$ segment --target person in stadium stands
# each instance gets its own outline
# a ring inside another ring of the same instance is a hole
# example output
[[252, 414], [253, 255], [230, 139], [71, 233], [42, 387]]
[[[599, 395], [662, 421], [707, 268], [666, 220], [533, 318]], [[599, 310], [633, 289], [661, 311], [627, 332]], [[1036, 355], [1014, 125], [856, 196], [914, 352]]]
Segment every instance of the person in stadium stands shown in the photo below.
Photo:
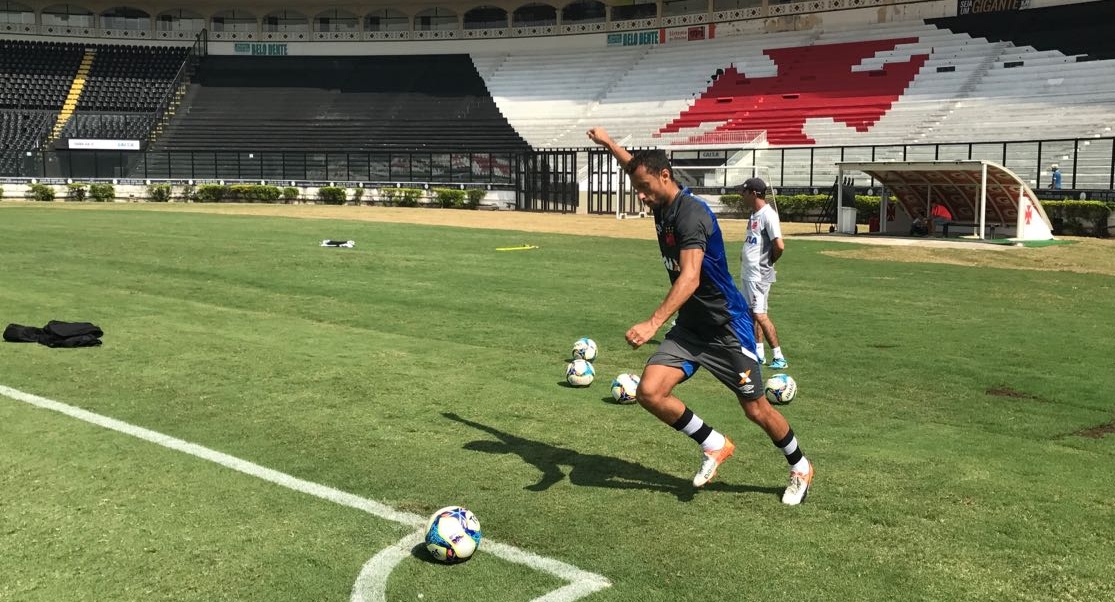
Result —
[[1051, 164], [1051, 180], [1050, 189], [1062, 189], [1062, 175], [1059, 169], [1059, 164]]
[[911, 223], [910, 236], [914, 236], [923, 237], [928, 236], [929, 232], [928, 220], [926, 218], [923, 210], [918, 210], [914, 218]]
[[744, 182], [740, 190], [744, 203], [752, 209], [741, 257], [741, 290], [747, 297], [754, 318], [757, 357], [760, 364], [765, 363], [764, 338], [772, 349], [771, 369], [786, 369], [788, 365], [780, 346], [775, 326], [768, 315], [768, 300], [771, 287], [776, 280], [774, 264], [784, 253], [784, 241], [781, 234], [779, 217], [774, 207], [767, 203], [765, 198], [767, 185], [761, 178], [753, 177]]
[[939, 202], [934, 201], [931, 206], [930, 215], [931, 219], [929, 223], [929, 235], [933, 236], [939, 231], [943, 237], [943, 229], [945, 225], [954, 220], [953, 216], [948, 208]]
[[640, 405], [661, 421], [686, 434], [702, 447], [702, 464], [693, 479], [694, 487], [702, 487], [716, 475], [718, 467], [733, 454], [735, 446], [730, 439], [708, 425], [673, 394], [673, 389], [703, 366], [733, 392], [748, 419], [763, 429], [790, 464], [790, 479], [781, 499], [784, 504], [799, 505], [806, 498], [815, 470], [799, 448], [797, 439], [785, 417], [766, 400], [760, 367], [754, 354], [753, 322], [749, 307], [730, 274], [722, 231], [707, 203], [677, 183], [664, 150], [642, 150], [632, 154], [613, 140], [603, 128], [593, 128], [587, 132], [589, 139], [608, 150], [624, 168], [640, 200], [653, 212], [659, 247], [671, 284], [666, 296], [647, 319], [631, 326], [624, 335], [628, 344], [636, 349], [650, 341], [675, 312], [677, 318], [645, 365], [636, 395]]

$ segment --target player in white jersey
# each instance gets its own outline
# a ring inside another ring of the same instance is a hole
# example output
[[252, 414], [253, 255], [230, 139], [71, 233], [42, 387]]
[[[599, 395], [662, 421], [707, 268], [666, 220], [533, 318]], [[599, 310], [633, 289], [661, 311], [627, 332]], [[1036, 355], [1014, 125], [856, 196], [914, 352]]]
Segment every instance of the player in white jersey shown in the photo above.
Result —
[[747, 297], [754, 317], [755, 326], [756, 354], [761, 364], [765, 362], [764, 337], [772, 349], [771, 369], [783, 369], [789, 366], [783, 354], [774, 324], [768, 316], [768, 300], [771, 286], [776, 280], [775, 262], [781, 257], [784, 247], [778, 214], [772, 206], [767, 204], [765, 197], [767, 184], [758, 177], [746, 180], [740, 189], [745, 205], [750, 205], [752, 209], [742, 253], [741, 278], [741, 289]]

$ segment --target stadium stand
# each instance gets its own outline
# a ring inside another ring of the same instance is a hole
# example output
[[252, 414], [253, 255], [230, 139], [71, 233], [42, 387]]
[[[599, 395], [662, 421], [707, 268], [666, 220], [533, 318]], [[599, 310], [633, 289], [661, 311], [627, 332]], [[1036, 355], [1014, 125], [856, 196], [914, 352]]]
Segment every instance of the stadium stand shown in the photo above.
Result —
[[1019, 11], [1004, 11], [928, 20], [929, 24], [956, 32], [961, 32], [995, 41], [1007, 41], [1016, 46], [1029, 46], [1039, 50], [1055, 50], [1065, 55], [1077, 56], [1079, 60], [1115, 60], [1115, 47], [1111, 40], [1111, 23], [1115, 21], [1115, 2], [1105, 1], [1042, 7]]
[[0, 149], [7, 151], [0, 154], [0, 174], [12, 173], [20, 160], [19, 150], [38, 149], [46, 140], [66, 97], [84, 54], [83, 46], [76, 44], [43, 43], [16, 41], [0, 41]]
[[[687, 44], [668, 44], [630, 49], [598, 48], [555, 57], [545, 52], [525, 52], [512, 57], [479, 53], [472, 57], [497, 102], [514, 127], [535, 147], [581, 147], [586, 126], [599, 125], [628, 136], [627, 145], [748, 142], [747, 138], [711, 136], [734, 131], [766, 131], [766, 142], [776, 145], [918, 144], [1032, 139], [1035, 135], [1034, 120], [1043, 120], [1040, 130], [1066, 138], [1095, 136], [1112, 120], [1115, 95], [1115, 60], [1079, 61], [1079, 57], [970, 36], [916, 20], [860, 26], [748, 36], [729, 36]], [[1064, 107], [1052, 128], [1036, 106]], [[1104, 48], [1088, 49], [1087, 58], [1106, 56]], [[572, 91], [547, 97], [545, 91]], [[1097, 22], [1091, 29], [1103, 29], [1106, 22]], [[578, 62], [583, 71], [565, 66]], [[1099, 36], [1088, 34], [1083, 38], [1100, 41]], [[1079, 23], [1069, 31], [1081, 33]]]
[[95, 58], [76, 106], [77, 110], [61, 132], [61, 139], [76, 138], [146, 140], [154, 124], [156, 112], [172, 92], [173, 84], [186, 59], [189, 48], [181, 47], [100, 46], [95, 49]]
[[225, 149], [264, 151], [299, 150], [365, 151], [376, 150], [420, 150], [500, 152], [525, 150], [530, 148], [501, 115], [467, 55], [420, 55], [412, 56], [312, 57], [256, 57], [210, 56], [202, 60], [184, 105], [155, 144], [157, 150], [202, 150]]
[[84, 45], [14, 41], [0, 41], [0, 109], [35, 109], [58, 110], [65, 100], [84, 53]]
[[856, 72], [853, 68], [879, 52], [893, 50], [897, 45], [916, 42], [916, 38], [900, 38], [889, 40], [862, 41], [765, 50], [765, 54], [780, 67], [777, 76], [749, 77], [730, 66], [690, 108], [659, 131], [664, 134], [710, 122], [723, 122], [708, 134], [690, 136], [686, 142], [705, 143], [709, 135], [722, 132], [765, 130], [768, 143], [782, 145], [809, 144], [815, 142], [803, 132], [806, 120], [816, 117], [827, 117], [864, 133], [894, 104], [924, 63], [928, 55], [918, 54], [903, 62], [886, 63], [870, 70]]
[[[586, 147], [585, 129], [603, 124], [629, 146], [692, 144], [780, 147], [779, 179], [810, 182], [827, 179], [836, 160], [986, 159], [1024, 168], [1030, 181], [1044, 180], [1048, 164], [1060, 163], [1066, 186], [1111, 187], [1111, 122], [1115, 120], [1115, 51], [1108, 38], [1115, 0], [932, 20], [820, 19], [808, 29], [762, 33], [757, 19], [717, 23], [716, 36], [633, 46], [614, 44], [612, 37], [552, 39], [537, 46], [494, 40], [470, 44], [472, 55], [312, 56], [211, 55], [202, 59], [189, 86], [177, 86], [187, 48], [0, 41], [0, 112], [19, 111], [0, 120], [8, 164], [14, 147], [37, 150], [50, 141], [51, 122], [64, 138], [154, 140], [149, 149], [165, 156], [144, 159], [145, 173], [180, 173], [162, 168], [177, 161], [192, 172], [222, 161], [237, 169], [254, 153], [379, 153], [389, 151], [500, 153]], [[181, 104], [168, 124], [159, 124], [168, 99]], [[176, 151], [205, 151], [212, 157], [170, 157]]]
[[38, 148], [49, 135], [50, 126], [54, 123], [57, 113], [53, 111], [21, 110], [0, 110], [0, 149], [8, 152], [0, 152], [0, 175], [14, 174], [20, 160], [20, 150]]

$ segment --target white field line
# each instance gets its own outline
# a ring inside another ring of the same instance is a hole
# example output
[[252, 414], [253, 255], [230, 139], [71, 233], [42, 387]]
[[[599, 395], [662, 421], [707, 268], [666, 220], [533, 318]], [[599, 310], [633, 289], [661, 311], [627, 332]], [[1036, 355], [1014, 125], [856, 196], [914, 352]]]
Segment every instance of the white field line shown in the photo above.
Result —
[[[0, 385], [0, 395], [163, 446], [287, 488], [417, 529], [424, 527], [426, 519], [416, 514], [400, 511], [378, 502], [323, 485], [303, 480], [208, 448], [59, 402]], [[566, 580], [569, 584], [533, 600], [532, 602], [571, 602], [610, 586], [606, 578], [554, 559], [544, 557], [485, 538], [482, 550], [506, 561], [524, 565]], [[354, 585], [351, 602], [383, 602], [387, 577], [393, 568], [408, 555], [411, 548], [421, 542], [421, 534], [411, 534], [368, 560]]]

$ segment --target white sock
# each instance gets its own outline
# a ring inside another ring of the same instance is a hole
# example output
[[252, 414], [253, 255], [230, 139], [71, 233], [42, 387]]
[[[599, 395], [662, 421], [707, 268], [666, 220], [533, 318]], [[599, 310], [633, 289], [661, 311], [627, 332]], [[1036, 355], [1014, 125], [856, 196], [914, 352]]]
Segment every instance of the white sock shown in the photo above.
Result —
[[703, 420], [686, 408], [679, 420], [672, 424], [672, 427], [686, 434], [700, 445], [703, 451], [713, 451], [721, 449], [725, 444], [725, 437], [710, 426], [705, 424]]
[[764, 345], [760, 343], [756, 347], [756, 353], [759, 363], [763, 363], [765, 359], [765, 354]]
[[777, 359], [781, 358], [784, 359], [782, 353], [780, 346], [778, 347], [773, 347], [772, 350], [773, 358]]
[[720, 433], [714, 429], [701, 445], [703, 451], [714, 451], [722, 449], [726, 443], [726, 438]]
[[808, 473], [810, 465], [807, 459], [803, 456], [799, 461], [791, 466], [791, 471], [798, 472], [804, 474]]

